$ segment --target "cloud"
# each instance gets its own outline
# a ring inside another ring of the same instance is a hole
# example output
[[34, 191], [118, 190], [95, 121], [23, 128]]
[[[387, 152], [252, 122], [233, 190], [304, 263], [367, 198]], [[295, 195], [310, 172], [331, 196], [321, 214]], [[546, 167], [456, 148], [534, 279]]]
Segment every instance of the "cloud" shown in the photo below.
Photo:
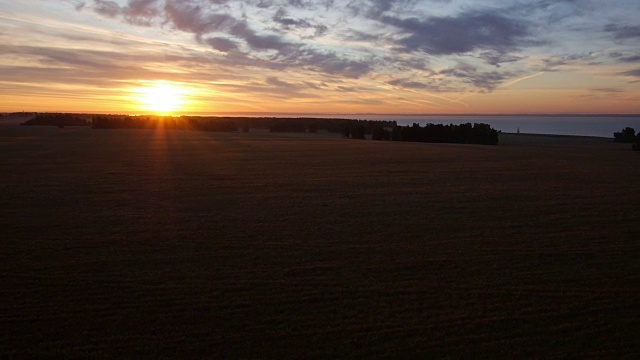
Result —
[[272, 77], [268, 77], [266, 81], [267, 84], [272, 85], [278, 87], [291, 87], [291, 84], [288, 83], [284, 81], [278, 79], [277, 77], [273, 76]]
[[94, 10], [99, 14], [103, 16], [114, 18], [121, 14], [121, 9], [119, 5], [113, 1], [101, 0], [94, 0]]
[[[137, 25], [149, 26], [152, 20], [160, 14], [159, 4], [160, 0], [129, 0], [127, 6], [121, 6], [114, 1], [104, 0], [94, 0], [94, 11], [103, 16], [111, 18], [122, 17], [126, 22]], [[77, 10], [83, 9], [84, 5], [79, 8], [76, 6]]]
[[614, 34], [614, 39], [619, 40], [638, 38], [640, 39], [640, 26], [619, 26], [615, 24], [609, 24], [604, 27], [604, 32], [609, 32]]
[[524, 57], [507, 54], [501, 53], [497, 51], [493, 51], [489, 50], [491, 51], [486, 51], [481, 53], [478, 57], [483, 60], [488, 64], [497, 67], [501, 67], [501, 64], [506, 63], [515, 62], [523, 59]]
[[620, 74], [627, 76], [640, 77], [640, 69], [633, 69], [635, 70], [631, 70], [624, 72], [623, 72]]
[[479, 70], [474, 66], [463, 63], [461, 63], [454, 67], [446, 69], [439, 72], [440, 75], [452, 76], [483, 90], [483, 92], [488, 92], [492, 91], [506, 80], [514, 77], [514, 74], [507, 72], [496, 72], [498, 71], [483, 72]]
[[557, 71], [559, 67], [567, 65], [580, 64], [592, 65], [596, 65], [600, 63], [593, 61], [601, 55], [598, 53], [591, 52], [586, 54], [571, 54], [555, 56], [550, 57], [542, 60], [543, 64], [541, 71]]
[[[283, 34], [254, 29], [245, 17], [239, 18], [224, 11], [222, 6], [231, 5], [231, 1], [164, 0], [164, 7], [159, 7], [160, 0], [130, 0], [127, 7], [119, 7], [116, 3], [102, 0], [95, 0], [96, 4], [95, 10], [101, 15], [113, 18], [120, 17], [126, 22], [145, 25], [150, 23], [152, 18], [158, 19], [165, 26], [169, 26], [177, 30], [193, 34], [198, 42], [208, 45], [213, 49], [226, 54], [225, 58], [217, 60], [226, 61], [228, 65], [265, 67], [271, 69], [279, 69], [294, 67], [352, 78], [357, 78], [371, 71], [373, 62], [369, 59], [363, 59], [342, 55], [332, 50], [317, 48], [302, 42], [297, 42], [287, 34]], [[291, 17], [284, 8], [278, 8], [271, 19], [285, 29], [295, 28], [306, 29], [314, 29], [316, 37], [327, 32], [328, 26], [313, 23], [312, 20]], [[332, 7], [333, 2], [286, 1], [292, 7], [309, 9], [314, 8], [319, 4]], [[257, 6], [272, 7], [273, 2], [252, 2]]]
[[280, 7], [273, 17], [272, 20], [282, 26], [282, 28], [288, 30], [297, 28], [302, 29], [314, 29], [315, 31], [314, 37], [320, 36], [327, 32], [328, 28], [327, 26], [320, 24], [314, 24], [310, 21], [305, 19], [295, 19], [289, 16], [286, 10]]
[[76, 11], [80, 11], [86, 6], [86, 2], [85, 1], [77, 0], [68, 0], [66, 1], [70, 1]]
[[158, 0], [129, 0], [128, 6], [122, 10], [123, 15], [126, 21], [133, 24], [142, 25], [150, 25], [151, 21], [159, 15], [160, 11], [158, 7]]
[[404, 78], [402, 79], [396, 79], [386, 82], [390, 85], [399, 87], [407, 89], [418, 90], [425, 90], [435, 92], [447, 92], [456, 91], [456, 90], [444, 84], [440, 81], [418, 81], [414, 79], [410, 78]]
[[[581, 2], [573, 0], [521, 0], [512, 5], [481, 6], [476, 3], [463, 4], [447, 0], [351, 0], [347, 1], [271, 0], [128, 0], [124, 6], [108, 0], [94, 0], [93, 8], [98, 14], [132, 24], [159, 27], [168, 32], [191, 34], [197, 43], [216, 51], [205, 52], [211, 62], [232, 68], [249, 67], [256, 69], [301, 71], [322, 76], [356, 79], [369, 75], [377, 77], [373, 81], [392, 78], [390, 85], [408, 89], [421, 89], [433, 91], [446, 91], [474, 88], [490, 92], [508, 79], [528, 71], [552, 71], [560, 66], [594, 60], [594, 56], [553, 54], [541, 62], [529, 53], [531, 47], [542, 44], [543, 30], [552, 22], [587, 13]], [[609, 27], [609, 31], [628, 38], [635, 27]], [[619, 62], [633, 59], [620, 57]], [[554, 13], [558, 16], [551, 20]]]
[[640, 62], [640, 54], [632, 54], [634, 55], [619, 53], [621, 52], [615, 52], [608, 54], [612, 57], [623, 63], [633, 63]]
[[357, 16], [360, 15], [370, 18], [378, 18], [388, 12], [402, 12], [414, 6], [416, 1], [414, 0], [357, 0], [355, 1], [350, 1], [347, 5], [347, 9], [349, 9], [353, 15]]
[[318, 71], [333, 75], [339, 75], [351, 78], [357, 78], [371, 71], [375, 61], [374, 59], [355, 60], [346, 58], [339, 55], [334, 52], [324, 52], [305, 47], [290, 55], [287, 60], [288, 64]]
[[624, 92], [623, 90], [614, 88], [594, 88], [589, 90], [593, 91], [591, 92], [609, 93], [619, 93]]
[[406, 52], [421, 51], [433, 55], [441, 55], [460, 54], [477, 50], [491, 50], [499, 53], [503, 53], [516, 49], [525, 44], [530, 34], [526, 26], [523, 22], [508, 18], [497, 13], [486, 11], [469, 11], [456, 16], [442, 17], [432, 17], [424, 19], [414, 18], [402, 18], [386, 15], [379, 18], [385, 24], [393, 26], [401, 30], [404, 36], [398, 42], [399, 48]]
[[206, 43], [214, 49], [223, 52], [229, 52], [238, 50], [238, 46], [236, 42], [227, 38], [223, 37], [212, 37], [204, 40], [205, 44]]
[[186, 32], [192, 33], [199, 36], [205, 34], [220, 31], [225, 31], [239, 22], [232, 15], [217, 13], [210, 13], [200, 5], [176, 0], [167, 0], [164, 9], [165, 22], [169, 23], [179, 30]]
[[417, 70], [422, 71], [432, 72], [427, 66], [429, 61], [420, 56], [407, 58], [402, 56], [395, 56], [391, 55], [383, 57], [383, 62], [394, 71], [399, 71], [403, 72], [408, 71], [413, 71]]
[[506, 12], [518, 17], [531, 19], [536, 18], [538, 22], [545, 24], [556, 24], [570, 18], [580, 16], [589, 10], [587, 1], [575, 0], [539, 0], [535, 1], [514, 2], [514, 4], [504, 9]]

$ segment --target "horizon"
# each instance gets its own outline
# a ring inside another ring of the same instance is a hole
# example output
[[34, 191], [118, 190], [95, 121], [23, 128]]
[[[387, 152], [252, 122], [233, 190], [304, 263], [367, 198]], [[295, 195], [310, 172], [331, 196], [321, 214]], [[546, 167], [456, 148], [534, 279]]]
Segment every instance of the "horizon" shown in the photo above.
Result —
[[159, 0], [66, 0], [58, 2], [26, 1], [0, 3], [0, 112], [46, 112], [180, 115], [199, 114], [250, 114], [418, 116], [635, 116], [640, 112], [640, 28], [637, 24], [640, 2], [623, 0], [605, 5], [594, 0], [563, 1], [439, 0], [412, 1], [400, 0], [313, 1]]
[[236, 116], [249, 117], [292, 117], [321, 116], [325, 118], [329, 116], [390, 116], [413, 117], [433, 117], [437, 116], [464, 117], [484, 117], [488, 116], [505, 117], [640, 117], [640, 113], [364, 113], [315, 113], [273, 112], [244, 112], [240, 111], [234, 112], [179, 112], [168, 114], [149, 112], [124, 112], [108, 111], [104, 112], [94, 111], [37, 111], [22, 110], [18, 111], [0, 111], [0, 114], [8, 115], [23, 114], [62, 114], [95, 115], [132, 116], [180, 117], [183, 116], [205, 117], [209, 116], [218, 117], [232, 117]]

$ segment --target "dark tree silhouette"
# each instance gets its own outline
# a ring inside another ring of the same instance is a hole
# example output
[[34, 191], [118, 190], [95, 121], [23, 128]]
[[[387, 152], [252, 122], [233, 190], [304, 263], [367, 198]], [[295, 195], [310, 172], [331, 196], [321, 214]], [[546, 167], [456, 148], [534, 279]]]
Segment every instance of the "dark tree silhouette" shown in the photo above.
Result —
[[134, 116], [105, 115], [101, 116], [97, 116], [92, 119], [92, 127], [95, 129], [115, 129], [119, 128], [134, 129], [153, 129], [160, 128], [168, 130], [195, 130], [217, 132], [233, 132], [238, 130], [234, 121], [227, 118], [210, 118], [188, 117], [185, 116], [177, 118], [171, 117], [145, 116]]
[[343, 137], [348, 138], [350, 137], [351, 132], [349, 126], [345, 126], [342, 130], [342, 133]]
[[21, 125], [26, 126], [56, 126], [62, 128], [66, 126], [87, 126], [89, 125], [88, 121], [77, 115], [71, 114], [54, 113], [50, 114], [49, 113], [45, 114], [38, 114], [33, 118], [21, 124]]
[[365, 126], [361, 124], [360, 124], [353, 126], [350, 130], [352, 140], [353, 139], [365, 139]]
[[269, 127], [270, 132], [284, 132], [301, 133], [306, 132], [306, 128], [303, 122], [292, 119], [281, 119], [281, 120], [272, 124], [270, 128]]
[[636, 134], [635, 129], [630, 127], [626, 127], [625, 129], [621, 130], [621, 132], [614, 132], [614, 142], [631, 143], [635, 142], [636, 140]]
[[308, 126], [308, 132], [311, 133], [317, 133], [318, 130], [317, 125], [316, 123], [310, 123]]
[[498, 143], [498, 131], [492, 128], [487, 124], [478, 123], [472, 124], [469, 123], [457, 125], [429, 124], [422, 128], [417, 122], [412, 125], [392, 129], [391, 136], [392, 140], [418, 142], [453, 143], [478, 144], [495, 145]]
[[372, 140], [390, 140], [391, 136], [391, 133], [383, 128], [384, 127], [378, 127], [373, 129], [372, 134]]

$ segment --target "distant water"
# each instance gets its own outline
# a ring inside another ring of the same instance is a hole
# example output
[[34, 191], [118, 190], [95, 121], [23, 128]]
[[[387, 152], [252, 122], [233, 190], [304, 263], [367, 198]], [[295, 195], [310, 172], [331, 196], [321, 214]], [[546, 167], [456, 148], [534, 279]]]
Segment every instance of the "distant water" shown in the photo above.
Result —
[[488, 115], [458, 116], [437, 116], [373, 115], [353, 116], [348, 118], [354, 118], [376, 120], [395, 120], [400, 125], [409, 125], [416, 123], [423, 125], [428, 123], [441, 124], [482, 123], [487, 123], [497, 130], [514, 133], [518, 131], [525, 133], [571, 135], [613, 137], [613, 133], [621, 130], [626, 127], [633, 127], [636, 132], [640, 131], [640, 117], [627, 117], [615, 116], [611, 117], [563, 116], [492, 116]]

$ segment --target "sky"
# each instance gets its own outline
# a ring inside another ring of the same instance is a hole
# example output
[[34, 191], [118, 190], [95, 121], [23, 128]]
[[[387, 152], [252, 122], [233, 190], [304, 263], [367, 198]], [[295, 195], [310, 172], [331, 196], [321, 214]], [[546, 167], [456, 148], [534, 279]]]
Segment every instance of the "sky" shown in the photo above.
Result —
[[640, 114], [640, 0], [619, 0], [301, 0], [0, 0], [0, 112], [23, 111], [105, 112], [112, 113], [194, 113], [399, 114], [535, 114], [562, 113], [589, 114]]

